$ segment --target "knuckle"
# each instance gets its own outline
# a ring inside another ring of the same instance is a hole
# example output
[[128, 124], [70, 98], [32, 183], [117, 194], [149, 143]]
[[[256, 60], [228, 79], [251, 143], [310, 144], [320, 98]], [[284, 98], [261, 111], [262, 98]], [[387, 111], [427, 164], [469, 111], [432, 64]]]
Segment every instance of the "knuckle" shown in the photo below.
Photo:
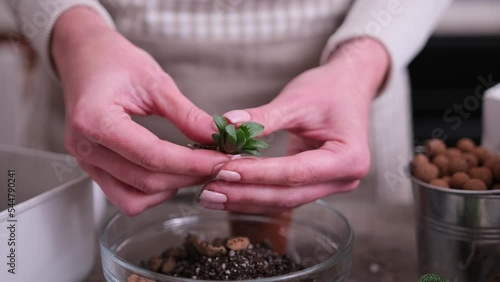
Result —
[[160, 191], [160, 187], [157, 184], [156, 178], [153, 175], [149, 174], [139, 174], [134, 178], [133, 182], [133, 186], [144, 192], [148, 194], [152, 194], [156, 193]]
[[311, 170], [308, 166], [302, 164], [298, 167], [292, 168], [289, 172], [287, 177], [285, 183], [288, 186], [294, 187], [301, 186], [305, 184], [309, 183], [313, 180], [314, 176], [313, 172]]
[[86, 119], [87, 114], [84, 110], [80, 109], [76, 109], [70, 121], [70, 127], [77, 132], [81, 132], [84, 133], [88, 131], [89, 130], [88, 119], [87, 117]]
[[93, 124], [88, 117], [88, 113], [84, 113], [83, 110], [77, 110], [77, 113], [73, 115], [69, 123], [71, 131], [75, 132], [84, 136], [89, 141], [95, 141], [101, 139], [102, 135], [99, 131], [98, 126], [93, 126]]
[[162, 166], [157, 155], [154, 151], [150, 150], [144, 150], [140, 155], [138, 160], [140, 165], [145, 168], [152, 171], [158, 171], [160, 170]]
[[[200, 164], [194, 161], [190, 161], [192, 162], [187, 162], [185, 163], [183, 168], [184, 174], [191, 175], [200, 175], [202, 169], [200, 166]], [[206, 172], [208, 173], [204, 173], [202, 174], [207, 174], [211, 172]]]
[[185, 111], [185, 115], [183, 118], [186, 120], [195, 121], [200, 120], [202, 119], [201, 114], [202, 113], [199, 108], [198, 108], [193, 104], [189, 104], [191, 105], [187, 106], [187, 110]]

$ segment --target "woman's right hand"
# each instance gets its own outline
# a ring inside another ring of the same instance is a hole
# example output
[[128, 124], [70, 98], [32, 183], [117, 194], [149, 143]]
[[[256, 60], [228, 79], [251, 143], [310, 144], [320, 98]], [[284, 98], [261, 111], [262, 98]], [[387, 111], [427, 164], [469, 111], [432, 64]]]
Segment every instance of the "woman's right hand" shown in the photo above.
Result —
[[159, 115], [168, 119], [193, 141], [201, 143], [211, 143], [211, 117], [191, 103], [179, 90], [170, 76], [163, 71], [150, 55], [132, 44], [108, 25], [100, 15], [86, 7], [74, 7], [62, 14], [56, 24], [52, 38], [51, 51], [56, 68], [61, 79], [64, 93], [66, 114], [65, 147], [68, 152], [77, 158], [83, 168], [101, 187], [111, 202], [127, 215], [134, 215], [173, 196], [179, 188], [202, 183], [208, 179], [214, 167], [229, 160], [225, 154], [206, 150], [194, 150], [162, 140], [132, 120], [130, 115]]

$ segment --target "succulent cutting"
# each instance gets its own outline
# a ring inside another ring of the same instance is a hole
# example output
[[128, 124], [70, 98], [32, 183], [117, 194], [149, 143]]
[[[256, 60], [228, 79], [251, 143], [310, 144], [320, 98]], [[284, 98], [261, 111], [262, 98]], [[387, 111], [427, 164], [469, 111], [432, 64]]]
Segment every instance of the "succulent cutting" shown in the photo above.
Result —
[[195, 149], [203, 149], [214, 150], [228, 154], [247, 154], [257, 156], [260, 154], [260, 150], [263, 149], [269, 148], [269, 145], [265, 142], [256, 138], [258, 136], [264, 131], [264, 126], [255, 122], [245, 122], [237, 127], [229, 122], [226, 118], [220, 115], [214, 115], [213, 118], [217, 128], [218, 132], [211, 135], [215, 145], [195, 144], [188, 144], [188, 147]]
[[270, 146], [265, 142], [255, 138], [261, 134], [264, 130], [264, 126], [255, 122], [246, 122], [237, 127], [233, 124], [229, 123], [227, 119], [220, 115], [214, 115], [214, 121], [219, 132], [212, 134], [212, 138], [215, 142], [216, 150], [228, 154], [247, 154], [257, 156], [260, 154], [259, 150], [268, 148]]

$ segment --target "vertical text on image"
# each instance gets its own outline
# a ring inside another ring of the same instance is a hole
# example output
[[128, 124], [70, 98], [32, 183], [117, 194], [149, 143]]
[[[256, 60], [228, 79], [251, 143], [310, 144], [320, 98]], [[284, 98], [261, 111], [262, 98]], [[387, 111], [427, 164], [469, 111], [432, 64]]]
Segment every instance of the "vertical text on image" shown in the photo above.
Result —
[[16, 206], [16, 170], [8, 170], [7, 173], [7, 210], [8, 216], [6, 229], [8, 230], [8, 234], [7, 245], [8, 254], [6, 257], [8, 266], [7, 271], [12, 274], [16, 274], [16, 233], [17, 223], [15, 206]]

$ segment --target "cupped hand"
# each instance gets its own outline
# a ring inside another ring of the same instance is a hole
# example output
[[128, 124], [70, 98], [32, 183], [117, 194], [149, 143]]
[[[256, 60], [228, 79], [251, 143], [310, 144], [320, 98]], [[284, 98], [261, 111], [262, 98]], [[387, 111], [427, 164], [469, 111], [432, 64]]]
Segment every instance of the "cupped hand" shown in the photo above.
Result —
[[208, 208], [248, 213], [278, 213], [318, 199], [331, 194], [351, 191], [356, 188], [360, 180], [368, 173], [370, 162], [370, 154], [368, 144], [369, 117], [372, 100], [376, 95], [386, 75], [389, 63], [389, 58], [383, 46], [373, 39], [363, 38], [346, 43], [335, 53], [325, 65], [306, 71], [289, 83], [272, 102], [257, 108], [231, 111], [225, 114], [226, 118], [236, 124], [251, 120], [265, 125], [264, 135], [283, 129], [290, 133], [290, 142], [287, 156], [274, 158], [243, 158], [230, 161], [215, 170], [217, 180], [206, 184], [200, 196], [200, 204]]
[[191, 103], [179, 90], [174, 82], [147, 53], [132, 44], [106, 24], [97, 14], [85, 8], [78, 7], [67, 11], [59, 19], [56, 25], [52, 41], [52, 52], [54, 61], [63, 85], [66, 112], [65, 145], [66, 150], [77, 158], [83, 168], [101, 187], [112, 203], [128, 215], [134, 215], [173, 196], [179, 188], [202, 183], [208, 180], [215, 166], [228, 160], [226, 155], [212, 151], [191, 149], [161, 140], [155, 135], [132, 120], [130, 115], [159, 115], [168, 119], [193, 141], [201, 143], [210, 143], [212, 118]]

